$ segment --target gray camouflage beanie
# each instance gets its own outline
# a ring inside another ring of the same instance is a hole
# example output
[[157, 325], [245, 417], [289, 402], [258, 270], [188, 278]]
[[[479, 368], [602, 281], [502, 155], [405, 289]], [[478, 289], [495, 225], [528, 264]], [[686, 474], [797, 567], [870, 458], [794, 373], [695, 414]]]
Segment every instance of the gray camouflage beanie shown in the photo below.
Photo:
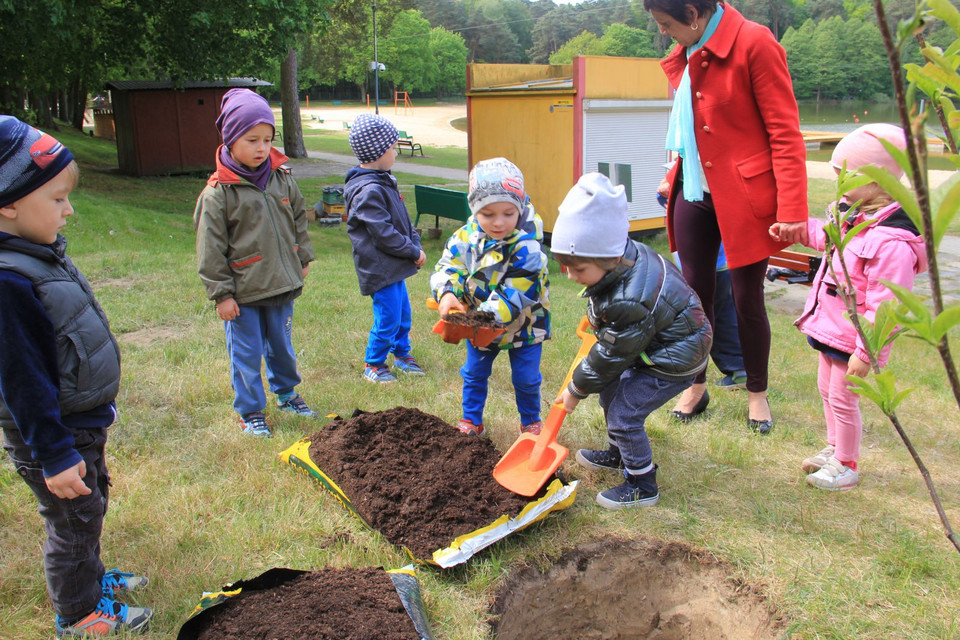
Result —
[[558, 213], [551, 239], [551, 252], [581, 257], [618, 258], [623, 255], [628, 241], [629, 223], [627, 217], [627, 204], [624, 186], [612, 184], [607, 176], [599, 173], [587, 173], [582, 176], [570, 190], [558, 208]]
[[352, 150], [360, 163], [367, 163], [372, 162], [383, 156], [386, 151], [395, 145], [399, 137], [398, 131], [393, 124], [381, 116], [374, 114], [360, 114], [355, 120], [350, 130], [349, 143]]
[[55, 177], [75, 159], [67, 148], [54, 138], [12, 116], [0, 116], [0, 207], [13, 203], [39, 188]]
[[524, 179], [521, 170], [506, 158], [498, 157], [478, 162], [469, 173], [469, 181], [468, 202], [471, 213], [475, 214], [487, 205], [498, 202], [508, 202], [516, 205], [519, 211], [523, 211], [525, 202]]

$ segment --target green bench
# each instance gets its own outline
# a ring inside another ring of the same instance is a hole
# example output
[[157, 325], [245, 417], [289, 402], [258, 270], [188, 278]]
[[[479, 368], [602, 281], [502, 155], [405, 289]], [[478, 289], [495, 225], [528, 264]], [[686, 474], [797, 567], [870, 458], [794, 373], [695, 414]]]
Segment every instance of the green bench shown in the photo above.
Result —
[[417, 214], [413, 225], [417, 227], [421, 215], [431, 215], [436, 217], [435, 227], [439, 227], [439, 218], [443, 217], [465, 223], [470, 216], [470, 212], [467, 200], [467, 193], [460, 191], [422, 185], [414, 185]]

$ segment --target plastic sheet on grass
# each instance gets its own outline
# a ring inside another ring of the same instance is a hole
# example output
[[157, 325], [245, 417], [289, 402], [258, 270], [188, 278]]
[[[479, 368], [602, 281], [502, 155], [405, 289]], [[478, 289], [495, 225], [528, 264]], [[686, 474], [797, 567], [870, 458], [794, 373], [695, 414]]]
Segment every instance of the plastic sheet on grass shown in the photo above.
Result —
[[[257, 576], [225, 585], [220, 591], [203, 593], [199, 602], [179, 631], [177, 640], [197, 640], [209, 623], [211, 613], [216, 607], [243, 592], [260, 591], [272, 589], [310, 572], [286, 568], [273, 568]], [[421, 640], [434, 640], [430, 627], [421, 595], [419, 583], [413, 564], [397, 569], [386, 571], [392, 582], [403, 607], [413, 624]]]
[[[505, 514], [486, 526], [466, 534], [454, 537], [451, 533], [452, 539], [448, 546], [434, 551], [431, 558], [416, 558], [409, 549], [404, 549], [413, 560], [448, 568], [466, 562], [478, 552], [500, 540], [545, 518], [551, 513], [565, 509], [572, 505], [576, 497], [577, 480], [565, 485], [560, 479], [554, 479], [549, 483], [543, 496], [530, 502], [515, 518]], [[348, 510], [363, 521], [344, 491], [312, 461], [309, 453], [311, 442], [309, 438], [302, 438], [280, 454], [281, 459], [319, 484], [330, 493]]]

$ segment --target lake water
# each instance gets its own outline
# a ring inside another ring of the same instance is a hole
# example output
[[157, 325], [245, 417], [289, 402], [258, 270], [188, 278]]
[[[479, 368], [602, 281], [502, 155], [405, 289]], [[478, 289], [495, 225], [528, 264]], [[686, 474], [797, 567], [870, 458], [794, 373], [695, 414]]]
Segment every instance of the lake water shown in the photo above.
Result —
[[894, 102], [883, 103], [860, 101], [852, 101], [821, 103], [801, 101], [799, 105], [801, 129], [810, 130], [836, 131], [849, 132], [864, 124], [875, 122], [899, 123], [898, 111]]

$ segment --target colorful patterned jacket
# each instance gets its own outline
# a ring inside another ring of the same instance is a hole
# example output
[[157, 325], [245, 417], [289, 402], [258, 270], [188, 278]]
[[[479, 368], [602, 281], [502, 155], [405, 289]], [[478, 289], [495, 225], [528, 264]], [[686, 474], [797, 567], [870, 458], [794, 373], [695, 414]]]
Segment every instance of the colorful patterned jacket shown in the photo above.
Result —
[[508, 349], [541, 342], [550, 338], [550, 319], [548, 285], [548, 259], [542, 245], [543, 221], [528, 202], [513, 232], [501, 240], [490, 239], [483, 231], [473, 216], [450, 237], [430, 279], [430, 285], [436, 300], [451, 291], [471, 310], [494, 313], [508, 330], [490, 345], [490, 349]]

